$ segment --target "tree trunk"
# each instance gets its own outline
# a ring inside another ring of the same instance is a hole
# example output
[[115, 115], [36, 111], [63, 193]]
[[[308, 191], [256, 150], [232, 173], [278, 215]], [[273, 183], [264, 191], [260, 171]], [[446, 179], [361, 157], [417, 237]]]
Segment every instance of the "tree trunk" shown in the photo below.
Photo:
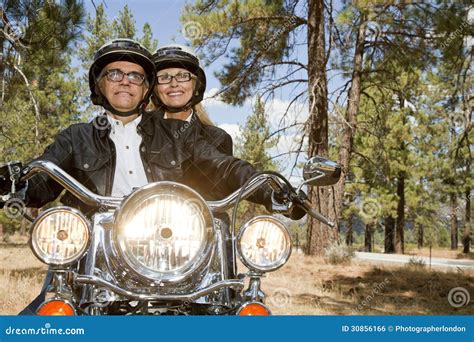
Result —
[[[0, 108], [4, 107], [3, 106], [4, 99], [5, 95], [5, 63], [6, 57], [4, 54], [4, 41], [5, 43], [4, 35], [1, 35], [0, 38]], [[2, 7], [0, 7], [0, 17], [3, 23], [4, 17], [4, 12]], [[4, 23], [2, 26], [2, 30], [6, 30], [5, 25]]]
[[404, 235], [405, 215], [404, 211], [405, 207], [405, 179], [406, 175], [402, 172], [400, 172], [398, 177], [397, 184], [397, 194], [398, 198], [397, 213], [396, 223], [395, 246], [395, 253], [400, 254], [404, 254]]
[[470, 236], [471, 214], [471, 188], [467, 188], [465, 193], [466, 201], [465, 214], [465, 218], [463, 236], [463, 253], [467, 253], [466, 254], [470, 252], [470, 246], [471, 240]]
[[[308, 156], [318, 155], [323, 156], [328, 156], [328, 124], [327, 101], [326, 51], [325, 47], [324, 0], [308, 0], [308, 55], [309, 105], [310, 105], [309, 116], [306, 127], [308, 139]], [[338, 239], [337, 229], [331, 229], [309, 216], [308, 222], [307, 239], [307, 253], [315, 255], [321, 255], [326, 247]], [[315, 208], [318, 211], [332, 221], [336, 221], [336, 215], [330, 209], [332, 206], [332, 193], [326, 188], [312, 188], [309, 192], [309, 197]]]
[[424, 225], [420, 224], [418, 227], [418, 247], [419, 249], [423, 248], [424, 242]]
[[389, 216], [384, 219], [385, 225], [385, 230], [384, 245], [385, 249], [384, 252], [387, 253], [394, 253], [395, 251], [395, 220], [393, 216]]
[[353, 215], [351, 215], [348, 220], [348, 226], [346, 236], [346, 245], [348, 246], [352, 246], [353, 244]]
[[367, 252], [372, 252], [372, 247], [373, 249], [372, 242], [373, 224], [366, 224], [365, 228], [364, 251]]
[[342, 170], [341, 180], [335, 185], [335, 209], [339, 216], [342, 211], [343, 207], [343, 197], [346, 177], [348, 176], [353, 148], [353, 141], [356, 130], [357, 122], [357, 115], [359, 108], [361, 91], [362, 73], [362, 66], [364, 54], [364, 47], [366, 32], [366, 14], [362, 13], [359, 24], [355, 47], [353, 62], [353, 70], [350, 90], [349, 90], [347, 106], [345, 117], [346, 124], [343, 129], [342, 138], [339, 154], [339, 163], [341, 164]]
[[450, 207], [451, 213], [450, 217], [451, 225], [451, 250], [456, 250], [458, 245], [458, 237], [457, 216], [457, 201], [456, 194], [451, 192], [450, 197]]

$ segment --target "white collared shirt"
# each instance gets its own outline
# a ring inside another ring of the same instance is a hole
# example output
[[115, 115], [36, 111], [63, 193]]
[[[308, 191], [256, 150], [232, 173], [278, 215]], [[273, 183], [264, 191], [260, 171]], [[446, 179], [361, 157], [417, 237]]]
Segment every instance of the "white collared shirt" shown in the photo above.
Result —
[[[191, 110], [191, 113], [189, 115], [184, 121], [191, 122], [193, 114], [193, 110]], [[164, 115], [164, 119], [169, 119], [167, 114], [165, 111]]]
[[125, 125], [119, 120], [115, 119], [109, 114], [106, 115], [111, 125], [111, 130], [109, 136], [115, 145], [116, 155], [116, 161], [113, 185], [111, 195], [115, 197], [122, 197], [131, 193], [134, 188], [142, 187], [148, 183], [143, 164], [140, 155], [140, 145], [142, 141], [142, 137], [138, 134], [137, 129], [142, 117], [141, 115], [134, 120]]

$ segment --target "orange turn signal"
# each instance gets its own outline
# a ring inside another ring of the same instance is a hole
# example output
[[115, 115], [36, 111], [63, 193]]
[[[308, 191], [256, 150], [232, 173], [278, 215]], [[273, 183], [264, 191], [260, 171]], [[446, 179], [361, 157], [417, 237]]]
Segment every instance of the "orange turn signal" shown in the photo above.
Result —
[[75, 312], [72, 306], [64, 301], [58, 300], [53, 300], [43, 304], [37, 312], [37, 315], [44, 316], [71, 316], [75, 315]]
[[245, 316], [266, 316], [270, 315], [270, 310], [266, 308], [267, 307], [260, 303], [246, 303], [248, 304], [244, 304], [240, 309], [239, 308], [238, 315]]

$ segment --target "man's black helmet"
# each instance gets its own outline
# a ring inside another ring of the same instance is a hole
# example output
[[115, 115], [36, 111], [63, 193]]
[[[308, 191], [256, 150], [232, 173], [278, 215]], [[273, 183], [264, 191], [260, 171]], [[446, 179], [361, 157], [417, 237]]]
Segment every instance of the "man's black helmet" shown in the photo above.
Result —
[[200, 62], [198, 58], [191, 49], [185, 46], [177, 45], [169, 45], [157, 49], [153, 55], [153, 60], [157, 74], [161, 70], [168, 68], [182, 68], [187, 70], [197, 76], [197, 81], [193, 96], [188, 104], [182, 108], [169, 108], [162, 103], [156, 93], [153, 93], [152, 98], [153, 102], [159, 107], [162, 107], [170, 111], [179, 111], [187, 107], [191, 107], [202, 101], [206, 87], [206, 77], [204, 71], [200, 65]]
[[151, 53], [143, 46], [139, 43], [133, 40], [124, 38], [119, 38], [108, 42], [98, 49], [94, 56], [94, 60], [89, 71], [89, 83], [92, 103], [96, 105], [100, 105], [115, 114], [125, 116], [136, 113], [136, 109], [126, 113], [116, 111], [108, 102], [106, 98], [101, 93], [98, 85], [99, 81], [99, 77], [104, 67], [110, 63], [118, 61], [126, 61], [138, 64], [144, 69], [146, 79], [149, 87], [146, 95], [138, 107], [145, 103], [147, 103], [150, 95], [153, 90], [155, 79], [155, 71]]

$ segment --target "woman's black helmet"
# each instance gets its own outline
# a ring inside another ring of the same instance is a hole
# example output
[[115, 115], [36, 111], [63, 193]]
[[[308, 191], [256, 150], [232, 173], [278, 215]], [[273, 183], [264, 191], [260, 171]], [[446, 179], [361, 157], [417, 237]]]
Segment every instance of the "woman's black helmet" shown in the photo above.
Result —
[[153, 60], [157, 74], [161, 70], [168, 68], [182, 68], [187, 70], [197, 76], [196, 86], [191, 100], [184, 106], [180, 108], [170, 108], [164, 105], [156, 93], [152, 93], [152, 100], [156, 106], [157, 106], [171, 112], [177, 112], [191, 107], [202, 101], [206, 87], [206, 77], [204, 71], [200, 65], [199, 59], [191, 49], [185, 46], [177, 45], [169, 45], [157, 49], [153, 55]]
[[[138, 108], [147, 103], [150, 95], [153, 90], [156, 75], [151, 53], [143, 46], [139, 43], [133, 40], [124, 38], [119, 38], [108, 42], [98, 49], [94, 56], [94, 60], [89, 71], [89, 83], [91, 94], [91, 99], [93, 104], [101, 106], [115, 114], [122, 116], [127, 116], [137, 112]], [[128, 112], [120, 112], [114, 109], [100, 91], [98, 84], [100, 75], [104, 67], [109, 64], [117, 61], [126, 61], [138, 64], [144, 69], [146, 79], [148, 88], [148, 92], [136, 109]]]

